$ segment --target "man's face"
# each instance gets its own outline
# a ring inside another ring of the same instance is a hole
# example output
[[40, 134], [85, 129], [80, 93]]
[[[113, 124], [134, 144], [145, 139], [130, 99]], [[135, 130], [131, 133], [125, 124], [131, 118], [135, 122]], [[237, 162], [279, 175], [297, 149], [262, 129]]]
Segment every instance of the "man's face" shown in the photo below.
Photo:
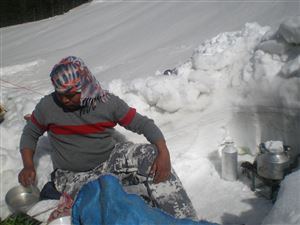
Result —
[[71, 109], [75, 109], [79, 107], [80, 105], [80, 103], [81, 93], [75, 93], [61, 94], [56, 92], [56, 95], [58, 99], [66, 108]]

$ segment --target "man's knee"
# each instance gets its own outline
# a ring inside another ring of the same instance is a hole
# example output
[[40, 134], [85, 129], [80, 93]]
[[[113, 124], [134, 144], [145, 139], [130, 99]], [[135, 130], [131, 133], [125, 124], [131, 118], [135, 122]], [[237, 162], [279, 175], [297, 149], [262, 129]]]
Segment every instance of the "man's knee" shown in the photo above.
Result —
[[112, 152], [110, 157], [107, 163], [108, 170], [111, 172], [124, 172], [128, 171], [129, 172], [137, 171], [140, 175], [147, 175], [156, 157], [157, 157], [158, 151], [155, 145], [151, 144], [135, 144], [130, 142], [121, 143], [117, 144]]
[[156, 158], [158, 154], [158, 151], [155, 145], [151, 144], [140, 144], [134, 153], [133, 158], [135, 158], [137, 163], [138, 171], [139, 174], [146, 177], [150, 174], [149, 173], [154, 161]]

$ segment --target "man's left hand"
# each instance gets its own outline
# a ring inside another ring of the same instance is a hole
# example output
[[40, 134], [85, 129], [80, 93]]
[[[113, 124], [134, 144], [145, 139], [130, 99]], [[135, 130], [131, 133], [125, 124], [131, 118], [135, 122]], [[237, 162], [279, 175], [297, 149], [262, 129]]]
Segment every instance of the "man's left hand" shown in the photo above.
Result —
[[166, 145], [165, 140], [160, 140], [155, 144], [157, 147], [158, 151], [158, 155], [156, 159], [155, 159], [151, 168], [150, 175], [154, 176], [154, 183], [159, 183], [167, 180], [169, 177], [171, 173], [171, 165], [169, 152]]

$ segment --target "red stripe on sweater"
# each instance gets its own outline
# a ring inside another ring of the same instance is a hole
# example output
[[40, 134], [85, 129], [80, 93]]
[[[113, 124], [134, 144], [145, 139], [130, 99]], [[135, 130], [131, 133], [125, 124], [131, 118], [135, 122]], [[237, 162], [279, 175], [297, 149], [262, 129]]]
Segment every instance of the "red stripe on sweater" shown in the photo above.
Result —
[[46, 131], [47, 129], [47, 127], [43, 125], [38, 122], [34, 115], [34, 111], [31, 116], [31, 122], [35, 125], [40, 129], [43, 131]]
[[100, 122], [98, 123], [93, 124], [75, 125], [57, 125], [53, 124], [49, 126], [49, 130], [55, 134], [64, 135], [82, 134], [80, 135], [96, 133], [102, 132], [107, 128], [112, 128], [117, 124], [113, 122]]
[[134, 108], [130, 108], [126, 115], [120, 120], [119, 119], [119, 123], [123, 126], [125, 126], [129, 125], [136, 114], [136, 109]]
[[[89, 134], [102, 132], [107, 128], [112, 128], [117, 125], [116, 124], [115, 122], [101, 122], [93, 124], [75, 125], [62, 125], [50, 124], [48, 127], [44, 126], [38, 122], [34, 116], [34, 114], [32, 114], [31, 119], [32, 122], [38, 127], [44, 131], [48, 130], [54, 133], [55, 134], [61, 135], [65, 135], [82, 134], [80, 135]], [[126, 126], [130, 124], [136, 113], [136, 109], [132, 108], [130, 108], [126, 115], [120, 120], [118, 121], [122, 126]]]

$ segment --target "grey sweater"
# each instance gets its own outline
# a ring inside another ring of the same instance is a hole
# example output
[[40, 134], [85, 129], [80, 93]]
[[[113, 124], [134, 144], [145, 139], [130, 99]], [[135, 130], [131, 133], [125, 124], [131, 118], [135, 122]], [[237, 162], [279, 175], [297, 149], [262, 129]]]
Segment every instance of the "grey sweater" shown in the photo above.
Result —
[[104, 103], [98, 101], [96, 108], [86, 112], [81, 109], [71, 111], [64, 108], [57, 99], [54, 93], [53, 93], [42, 98], [35, 108], [30, 120], [24, 128], [20, 143], [20, 150], [27, 148], [35, 150], [38, 139], [47, 130], [48, 136], [52, 149], [51, 153], [54, 169], [58, 168], [71, 171], [80, 172], [90, 170], [107, 160], [116, 143], [113, 137], [114, 127], [118, 124], [132, 131], [145, 136], [150, 143], [154, 143], [158, 140], [164, 138], [162, 133], [152, 120], [137, 113], [135, 109], [130, 107], [122, 100], [119, 97], [109, 94], [109, 100]]

